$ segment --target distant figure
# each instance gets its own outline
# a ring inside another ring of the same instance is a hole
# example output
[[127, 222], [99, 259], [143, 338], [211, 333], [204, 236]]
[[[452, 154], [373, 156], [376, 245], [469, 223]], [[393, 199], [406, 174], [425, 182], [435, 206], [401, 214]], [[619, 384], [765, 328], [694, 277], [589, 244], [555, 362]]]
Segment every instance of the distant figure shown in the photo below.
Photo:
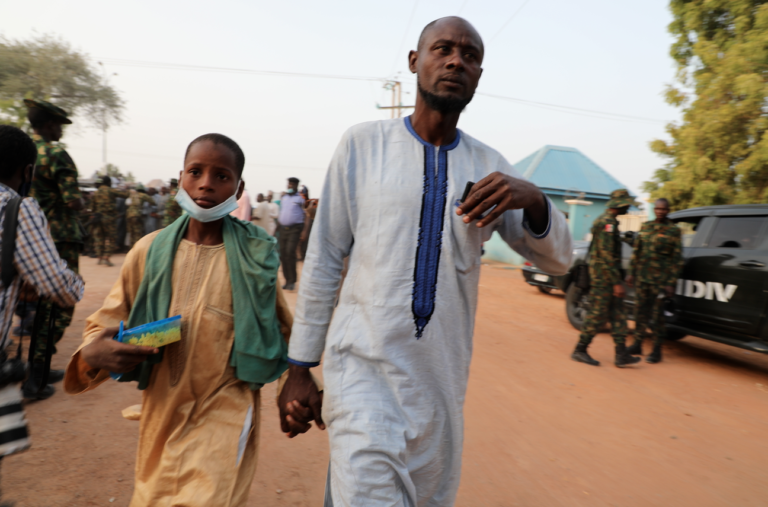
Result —
[[92, 198], [93, 221], [93, 235], [96, 254], [99, 259], [98, 265], [113, 266], [109, 257], [115, 252], [117, 244], [117, 215], [116, 202], [117, 198], [128, 198], [129, 192], [115, 189], [111, 187], [111, 180], [110, 176], [104, 176], [97, 191]]
[[153, 187], [149, 187], [146, 191], [148, 196], [151, 198], [151, 203], [147, 202], [142, 209], [142, 213], [144, 220], [144, 235], [149, 234], [160, 228], [160, 224], [157, 219], [157, 203], [156, 196], [158, 196], [158, 190]]
[[656, 219], [643, 224], [635, 242], [629, 274], [626, 281], [629, 286], [635, 285], [635, 309], [636, 313], [635, 324], [635, 341], [628, 349], [628, 353], [635, 355], [642, 355], [642, 342], [646, 329], [650, 326], [654, 346], [651, 354], [646, 358], [646, 362], [652, 364], [660, 362], [662, 358], [661, 350], [666, 331], [664, 321], [663, 296], [670, 297], [674, 295], [676, 283], [683, 266], [681, 230], [666, 217], [670, 211], [668, 199], [655, 200], [654, 209]]
[[250, 197], [247, 191], [248, 190], [244, 190], [240, 198], [237, 200], [238, 208], [229, 214], [241, 220], [246, 221], [251, 221], [252, 206], [251, 207]]
[[136, 190], [132, 190], [130, 194], [130, 201], [126, 215], [128, 227], [128, 233], [130, 236], [130, 245], [131, 249], [144, 235], [144, 231], [145, 227], [144, 222], [143, 208], [145, 203], [154, 206], [154, 201], [146, 194], [143, 186], [139, 185]]
[[252, 211], [252, 215], [254, 224], [263, 228], [266, 232], [273, 237], [277, 226], [276, 222], [279, 212], [279, 208], [266, 200], [263, 194], [259, 193], [256, 199], [256, 205]]
[[632, 356], [627, 352], [625, 342], [627, 331], [626, 315], [624, 308], [625, 291], [621, 271], [621, 240], [616, 217], [627, 213], [629, 207], [636, 204], [626, 189], [619, 189], [612, 192], [606, 211], [594, 222], [591, 230], [592, 236], [589, 257], [589, 270], [591, 285], [589, 296], [589, 312], [583, 324], [578, 344], [571, 356], [573, 360], [596, 366], [600, 364], [588, 354], [587, 349], [593, 338], [607, 322], [611, 324], [611, 334], [615, 343], [615, 366], [622, 367], [637, 363], [640, 359]]
[[174, 178], [169, 181], [170, 191], [168, 200], [166, 201], [165, 212], [163, 220], [163, 227], [166, 227], [170, 225], [182, 215], [183, 211], [176, 200], [176, 196], [178, 191], [178, 180]]
[[158, 228], [162, 227], [164, 222], [165, 208], [169, 198], [169, 190], [167, 186], [162, 186], [159, 192], [155, 197]]
[[282, 196], [279, 217], [280, 234], [278, 239], [282, 269], [286, 282], [282, 289], [289, 290], [294, 290], [297, 279], [296, 267], [297, 257], [297, 249], [304, 226], [305, 217], [304, 210], [304, 197], [297, 193], [299, 178], [291, 177], [288, 181], [287, 192]]

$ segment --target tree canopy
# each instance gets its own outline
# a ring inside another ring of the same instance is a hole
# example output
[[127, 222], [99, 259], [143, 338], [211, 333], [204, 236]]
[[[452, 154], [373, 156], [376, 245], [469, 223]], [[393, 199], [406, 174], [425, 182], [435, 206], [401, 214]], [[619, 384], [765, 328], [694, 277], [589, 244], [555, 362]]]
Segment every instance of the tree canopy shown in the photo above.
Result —
[[675, 209], [707, 205], [768, 202], [768, 139], [765, 135], [768, 120], [768, 0], [671, 0], [670, 5], [674, 18], [668, 29], [676, 38], [670, 52], [677, 64], [677, 87], [669, 86], [666, 91], [666, 102], [683, 109], [682, 124], [669, 123], [666, 129], [672, 141], [654, 140], [650, 145], [652, 150], [668, 159], [666, 166], [656, 171], [653, 180], [645, 183], [645, 189], [654, 198], [667, 197]]
[[22, 100], [26, 98], [47, 100], [67, 110], [71, 115], [86, 119], [89, 124], [102, 128], [122, 121], [124, 102], [116, 90], [108, 84], [97, 67], [93, 65], [85, 55], [75, 50], [67, 42], [48, 35], [42, 35], [27, 41], [11, 40], [0, 37], [0, 120], [22, 127], [26, 121], [26, 109]]

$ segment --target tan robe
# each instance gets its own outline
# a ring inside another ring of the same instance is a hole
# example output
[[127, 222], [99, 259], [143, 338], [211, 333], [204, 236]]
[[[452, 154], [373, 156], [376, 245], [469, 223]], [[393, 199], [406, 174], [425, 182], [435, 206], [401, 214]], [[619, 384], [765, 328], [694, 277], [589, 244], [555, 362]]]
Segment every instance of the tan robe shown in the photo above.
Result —
[[[229, 362], [234, 336], [233, 312], [230, 279], [224, 246], [203, 246], [182, 239], [174, 262], [170, 316], [182, 314], [182, 341], [166, 346], [164, 360], [154, 367], [149, 386], [144, 392], [135, 475], [135, 489], [130, 506], [244, 506], [257, 465], [260, 392], [250, 390], [247, 384], [237, 379]], [[121, 320], [127, 321], [143, 275], [147, 251], [157, 232], [143, 238], [128, 254], [119, 277], [101, 308], [87, 319], [82, 347], [96, 337], [105, 327], [118, 326]], [[67, 368], [64, 386], [66, 392], [73, 394], [90, 390], [109, 378], [107, 371], [93, 369], [83, 361], [78, 349]], [[278, 286], [277, 308], [282, 330], [287, 340], [293, 319]]]

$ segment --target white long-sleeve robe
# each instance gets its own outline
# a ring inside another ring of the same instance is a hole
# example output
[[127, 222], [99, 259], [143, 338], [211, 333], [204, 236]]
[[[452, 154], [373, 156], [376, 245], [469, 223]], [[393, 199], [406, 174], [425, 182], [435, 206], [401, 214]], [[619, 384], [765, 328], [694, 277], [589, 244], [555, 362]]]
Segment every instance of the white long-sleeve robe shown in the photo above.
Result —
[[[407, 118], [359, 124], [345, 133], [332, 159], [318, 209], [303, 272], [289, 352], [290, 361], [312, 366], [324, 355], [325, 391], [323, 415], [329, 431], [331, 454], [331, 490], [335, 506], [451, 506], [459, 484], [463, 435], [463, 408], [471, 356], [482, 246], [495, 229], [512, 248], [552, 274], [566, 272], [572, 251], [571, 240], [564, 216], [550, 205], [550, 222], [539, 238], [524, 226], [522, 210], [508, 211], [491, 226], [481, 229], [465, 222], [454, 212], [468, 180], [476, 182], [496, 170], [520, 177], [499, 153], [461, 132], [451, 146], [435, 147], [418, 138]], [[346, 255], [350, 262], [337, 308], [333, 305]]]

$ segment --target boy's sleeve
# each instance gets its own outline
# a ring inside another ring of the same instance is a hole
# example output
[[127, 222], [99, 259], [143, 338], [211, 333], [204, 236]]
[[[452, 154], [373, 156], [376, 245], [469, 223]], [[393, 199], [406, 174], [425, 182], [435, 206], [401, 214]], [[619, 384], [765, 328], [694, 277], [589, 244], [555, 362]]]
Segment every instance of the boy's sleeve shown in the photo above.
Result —
[[101, 333], [106, 328], [119, 326], [120, 321], [127, 321], [136, 295], [143, 276], [146, 253], [154, 235], [144, 237], [130, 250], [121, 269], [120, 274], [100, 309], [87, 318], [82, 343], [78, 349], [71, 358], [65, 372], [64, 391], [70, 394], [77, 394], [94, 388], [109, 378], [109, 371], [91, 368], [81, 357], [81, 350]]

